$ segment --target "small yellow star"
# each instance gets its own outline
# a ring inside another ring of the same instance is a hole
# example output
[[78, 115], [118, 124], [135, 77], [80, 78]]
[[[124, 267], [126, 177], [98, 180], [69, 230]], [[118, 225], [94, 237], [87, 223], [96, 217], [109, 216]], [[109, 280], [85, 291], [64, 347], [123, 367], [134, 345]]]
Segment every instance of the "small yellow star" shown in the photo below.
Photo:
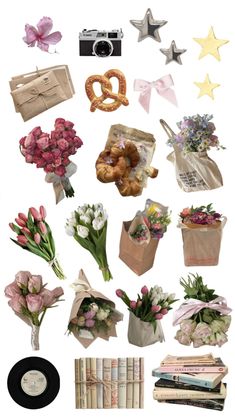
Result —
[[205, 38], [193, 38], [202, 48], [199, 57], [199, 59], [207, 55], [211, 55], [215, 57], [219, 62], [220, 60], [219, 47], [220, 47], [229, 42], [228, 40], [217, 39], [214, 34], [213, 27], [212, 26], [209, 30], [208, 36]]
[[205, 78], [204, 82], [194, 82], [194, 83], [200, 90], [198, 97], [199, 98], [205, 95], [207, 95], [213, 99], [214, 100], [213, 90], [221, 85], [216, 83], [211, 83], [208, 73]]

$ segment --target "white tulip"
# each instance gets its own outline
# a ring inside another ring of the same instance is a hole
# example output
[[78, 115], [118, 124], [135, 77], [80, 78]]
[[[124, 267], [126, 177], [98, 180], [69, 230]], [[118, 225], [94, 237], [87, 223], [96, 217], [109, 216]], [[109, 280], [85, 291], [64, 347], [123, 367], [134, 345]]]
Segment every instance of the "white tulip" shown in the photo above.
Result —
[[65, 230], [67, 234], [67, 235], [72, 236], [74, 236], [75, 233], [74, 226], [70, 224], [66, 224], [65, 229]]
[[86, 204], [82, 206], [79, 206], [77, 209], [78, 214], [80, 215], [84, 215], [88, 207], [88, 205]]
[[77, 232], [78, 236], [83, 237], [81, 238], [85, 238], [88, 237], [89, 233], [89, 229], [87, 227], [80, 225], [78, 225], [77, 228]]
[[92, 221], [92, 225], [95, 230], [98, 231], [102, 229], [105, 223], [105, 221], [101, 218], [96, 218]]
[[175, 293], [171, 293], [170, 295], [169, 293], [168, 300], [170, 300], [171, 301], [175, 299], [176, 296]]
[[96, 203], [98, 204], [94, 204], [95, 211], [96, 210], [103, 210], [103, 204], [101, 203]]
[[80, 218], [83, 222], [87, 224], [91, 224], [91, 219], [89, 215], [88, 217], [85, 213], [85, 215], [81, 215]]
[[86, 211], [85, 215], [89, 216], [92, 220], [94, 217], [94, 211], [90, 208], [89, 207]]

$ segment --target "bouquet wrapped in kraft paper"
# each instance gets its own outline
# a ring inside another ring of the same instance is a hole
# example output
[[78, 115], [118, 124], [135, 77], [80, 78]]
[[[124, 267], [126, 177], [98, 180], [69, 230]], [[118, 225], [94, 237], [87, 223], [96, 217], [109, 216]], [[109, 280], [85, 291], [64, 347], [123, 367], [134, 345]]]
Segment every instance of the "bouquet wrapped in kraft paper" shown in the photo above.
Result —
[[108, 341], [110, 337], [117, 337], [116, 328], [116, 324], [123, 319], [123, 315], [115, 309], [115, 304], [109, 299], [101, 293], [92, 288], [82, 269], [81, 268], [78, 279], [72, 284], [72, 286], [76, 294], [73, 302], [68, 325], [68, 332], [73, 334], [83, 346], [85, 348], [86, 348], [95, 341], [98, 337]]
[[124, 221], [123, 223], [120, 242], [120, 249], [119, 258], [133, 271], [138, 275], [142, 275], [147, 271], [152, 268], [154, 261], [156, 251], [159, 243], [159, 239], [161, 239], [166, 231], [170, 221], [170, 216], [168, 212], [168, 208], [158, 203], [148, 199], [146, 203], [144, 212], [138, 212], [132, 221]]
[[225, 149], [220, 143], [218, 137], [214, 134], [215, 126], [211, 121], [212, 115], [205, 114], [204, 116], [196, 115], [188, 117], [184, 117], [182, 121], [178, 122], [177, 125], [180, 130], [177, 134], [173, 131], [165, 121], [161, 119], [160, 122], [163, 128], [166, 132], [169, 138], [167, 144], [172, 147], [174, 151], [168, 155], [167, 159], [174, 164], [177, 182], [180, 188], [186, 192], [209, 190], [220, 188], [223, 184], [223, 180], [217, 164], [208, 156], [207, 151], [212, 148], [221, 149]]
[[186, 266], [210, 266], [217, 265], [219, 261], [220, 247], [221, 245], [223, 229], [228, 219], [212, 209], [212, 204], [205, 206], [184, 208], [180, 214], [180, 220], [178, 225], [181, 229], [183, 242], [184, 262]]

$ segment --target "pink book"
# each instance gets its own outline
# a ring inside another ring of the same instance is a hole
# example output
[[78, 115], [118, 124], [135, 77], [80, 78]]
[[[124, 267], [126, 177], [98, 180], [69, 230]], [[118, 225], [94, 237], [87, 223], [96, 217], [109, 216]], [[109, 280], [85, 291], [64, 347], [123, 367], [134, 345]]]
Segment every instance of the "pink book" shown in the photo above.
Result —
[[220, 358], [216, 358], [214, 363], [213, 365], [203, 364], [181, 364], [177, 365], [177, 364], [166, 365], [160, 366], [159, 371], [162, 372], [169, 372], [182, 373], [180, 372], [187, 373], [193, 372], [202, 373], [211, 373], [226, 372], [227, 368]]

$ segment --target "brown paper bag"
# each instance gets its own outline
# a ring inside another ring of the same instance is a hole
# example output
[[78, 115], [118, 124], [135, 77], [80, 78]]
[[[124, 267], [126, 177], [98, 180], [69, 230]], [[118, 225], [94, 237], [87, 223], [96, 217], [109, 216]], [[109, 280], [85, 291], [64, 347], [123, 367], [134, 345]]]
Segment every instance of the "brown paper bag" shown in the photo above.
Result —
[[[186, 153], [180, 149], [177, 145], [173, 146], [174, 151], [168, 155], [167, 159], [174, 164], [175, 168], [176, 177], [179, 187], [186, 192], [209, 190], [215, 189], [221, 187], [223, 184], [223, 180], [217, 164], [208, 156], [206, 151], [200, 152], [190, 152]], [[161, 125], [167, 133], [170, 138], [175, 134], [165, 121], [160, 120]]]
[[132, 344], [141, 347], [151, 345], [157, 342], [164, 342], [164, 336], [162, 328], [160, 321], [156, 321], [157, 327], [155, 333], [152, 323], [142, 321], [139, 317], [136, 317], [131, 311], [129, 316], [128, 337], [128, 341]]
[[128, 234], [129, 229], [132, 221], [127, 221], [123, 223], [120, 242], [120, 251], [119, 256], [122, 261], [128, 265], [128, 267], [138, 275], [141, 275], [147, 271], [153, 266], [155, 255], [159, 240], [151, 238], [147, 245], [139, 245], [132, 240], [130, 238]]
[[219, 261], [219, 256], [223, 229], [225, 225], [227, 219], [225, 217], [223, 221], [214, 225], [201, 225], [196, 228], [192, 228], [183, 223], [180, 223], [179, 226], [181, 228], [183, 241], [184, 261], [186, 266], [210, 266], [217, 265]]
[[[101, 293], [91, 288], [83, 270], [81, 269], [79, 273], [79, 276], [75, 284], [77, 289], [75, 299], [74, 299], [69, 319], [69, 324], [73, 319], [77, 318], [77, 314], [83, 301], [83, 299], [93, 297], [101, 300], [115, 309], [115, 304]], [[99, 337], [106, 340], [109, 340], [109, 337], [116, 337], [116, 324], [123, 319], [123, 315], [118, 311], [114, 309], [113, 322], [106, 333], [103, 331], [93, 331], [93, 337], [89, 331], [84, 330], [84, 332], [80, 334], [77, 330], [73, 330], [72, 333], [85, 348], [86, 348]]]
[[72, 97], [74, 93], [74, 89], [68, 67], [69, 66], [64, 65], [60, 66], [56, 66], [13, 77], [9, 82], [16, 112], [20, 112], [23, 119], [26, 121], [46, 110]]

